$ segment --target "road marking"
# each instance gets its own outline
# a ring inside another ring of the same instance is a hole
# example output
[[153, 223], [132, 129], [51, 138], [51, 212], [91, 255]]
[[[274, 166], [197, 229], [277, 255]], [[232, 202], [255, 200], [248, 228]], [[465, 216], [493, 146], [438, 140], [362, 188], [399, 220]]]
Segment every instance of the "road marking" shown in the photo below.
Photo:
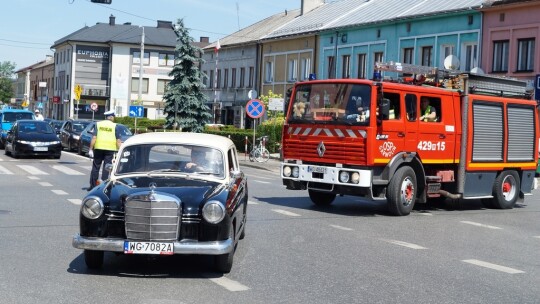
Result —
[[414, 244], [396, 240], [384, 240], [391, 243], [397, 245], [413, 249], [418, 250], [419, 250], [428, 249], [419, 245]]
[[58, 195], [67, 195], [68, 193], [62, 190], [51, 190], [52, 192]]
[[257, 205], [260, 203], [253, 201], [248, 201], [248, 205]]
[[70, 202], [75, 205], [81, 205], [82, 201], [81, 199], [66, 199]]
[[331, 227], [342, 230], [347, 231], [352, 231], [353, 229], [337, 225], [330, 225]]
[[28, 179], [35, 180], [40, 180], [40, 178], [36, 176], [28, 176]]
[[271, 182], [262, 181], [256, 180], [253, 181], [256, 182], [264, 184], [270, 184]]
[[14, 173], [5, 168], [1, 166], [0, 167], [0, 174], [4, 174], [11, 175]]
[[225, 277], [221, 277], [219, 278], [209, 278], [210, 281], [214, 282], [214, 283], [223, 287], [230, 291], [236, 292], [237, 291], [245, 291], [250, 289], [246, 286], [236, 281], [229, 279]]
[[485, 228], [492, 229], [502, 229], [502, 228], [494, 226], [487, 225], [479, 223], [467, 221], [459, 221], [462, 223], [471, 225]]
[[280, 209], [273, 209], [271, 210], [277, 213], [284, 214], [282, 215], [297, 217], [301, 215], [295, 213]]
[[92, 166], [81, 166], [83, 165], [79, 166], [80, 167], [87, 170], [91, 170]]
[[253, 178], [257, 178], [271, 180], [276, 179], [271, 177], [266, 177], [255, 175], [249, 175], [249, 177]]
[[62, 165], [53, 165], [52, 168], [61, 172], [68, 175], [85, 175], [85, 174]]
[[49, 174], [36, 168], [32, 166], [26, 165], [16, 165], [19, 167], [24, 170], [30, 174], [35, 175], [49, 175]]
[[432, 213], [424, 212], [420, 212], [417, 214], [425, 216], [433, 216], [433, 214]]
[[526, 273], [523, 271], [519, 270], [508, 267], [503, 266], [486, 262], [474, 259], [471, 259], [467, 260], [461, 260], [464, 262], [483, 267], [499, 271], [504, 272], [511, 274]]
[[51, 187], [52, 185], [51, 183], [47, 182], [38, 182], [38, 184], [40, 184], [42, 186], [47, 187]]
[[540, 236], [534, 236], [534, 238], [539, 238], [540, 240]]

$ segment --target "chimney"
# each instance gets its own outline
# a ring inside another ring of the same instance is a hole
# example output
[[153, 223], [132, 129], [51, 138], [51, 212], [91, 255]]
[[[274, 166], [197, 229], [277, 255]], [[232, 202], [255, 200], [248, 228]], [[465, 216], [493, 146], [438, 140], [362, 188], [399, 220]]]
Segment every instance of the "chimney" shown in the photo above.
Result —
[[164, 28], [171, 29], [172, 27], [172, 21], [166, 21], [158, 20], [157, 23], [157, 28]]
[[115, 24], [115, 16], [111, 14], [109, 18], [109, 25], [114, 26]]
[[301, 11], [300, 15], [303, 15], [308, 12], [312, 10], [325, 3], [325, 1], [323, 0], [301, 0]]
[[200, 38], [200, 42], [203, 43], [209, 43], [209, 37], [207, 37], [201, 36]]

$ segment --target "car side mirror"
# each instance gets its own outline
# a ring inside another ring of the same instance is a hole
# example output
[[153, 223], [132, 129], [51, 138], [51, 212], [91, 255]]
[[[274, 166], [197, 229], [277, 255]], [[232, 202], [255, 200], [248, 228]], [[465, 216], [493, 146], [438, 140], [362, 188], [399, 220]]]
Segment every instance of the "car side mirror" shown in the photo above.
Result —
[[231, 179], [237, 179], [241, 178], [243, 174], [242, 171], [237, 170], [233, 170], [232, 172], [231, 170], [229, 175]]

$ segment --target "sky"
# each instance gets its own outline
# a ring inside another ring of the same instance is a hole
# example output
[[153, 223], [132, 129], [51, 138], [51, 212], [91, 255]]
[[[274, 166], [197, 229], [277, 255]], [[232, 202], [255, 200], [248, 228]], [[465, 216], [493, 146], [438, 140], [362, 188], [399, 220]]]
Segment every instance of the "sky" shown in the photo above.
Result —
[[116, 25], [130, 22], [134, 25], [145, 26], [156, 26], [158, 20], [171, 21], [175, 24], [178, 19], [183, 19], [185, 27], [189, 29], [190, 34], [197, 42], [201, 36], [209, 37], [211, 42], [229, 35], [274, 14], [289, 10], [300, 8], [301, 0], [113, 0], [111, 5], [93, 3], [89, 0], [7, 0], [10, 2], [2, 6], [2, 18], [0, 18], [0, 62], [10, 61], [16, 64], [15, 70], [21, 69], [46, 59], [46, 55], [54, 55], [50, 48], [54, 42], [86, 26], [91, 26], [97, 23], [108, 23], [110, 14], [115, 16]]

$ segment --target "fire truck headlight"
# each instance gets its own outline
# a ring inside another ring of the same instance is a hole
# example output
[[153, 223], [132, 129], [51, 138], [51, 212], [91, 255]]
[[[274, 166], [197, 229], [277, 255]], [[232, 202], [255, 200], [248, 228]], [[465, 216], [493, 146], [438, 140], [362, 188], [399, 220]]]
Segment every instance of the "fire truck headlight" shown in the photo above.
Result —
[[353, 174], [352, 172], [351, 178], [351, 182], [355, 184], [358, 184], [359, 183], [360, 175], [358, 172], [354, 172]]
[[284, 168], [283, 166], [283, 175], [286, 177], [290, 177], [291, 175], [291, 168], [289, 166], [285, 166]]
[[292, 176], [295, 178], [299, 177], [299, 167], [293, 167], [292, 170]]
[[349, 181], [350, 177], [350, 176], [349, 172], [345, 171], [341, 171], [339, 175], [339, 181], [343, 183], [347, 183]]

